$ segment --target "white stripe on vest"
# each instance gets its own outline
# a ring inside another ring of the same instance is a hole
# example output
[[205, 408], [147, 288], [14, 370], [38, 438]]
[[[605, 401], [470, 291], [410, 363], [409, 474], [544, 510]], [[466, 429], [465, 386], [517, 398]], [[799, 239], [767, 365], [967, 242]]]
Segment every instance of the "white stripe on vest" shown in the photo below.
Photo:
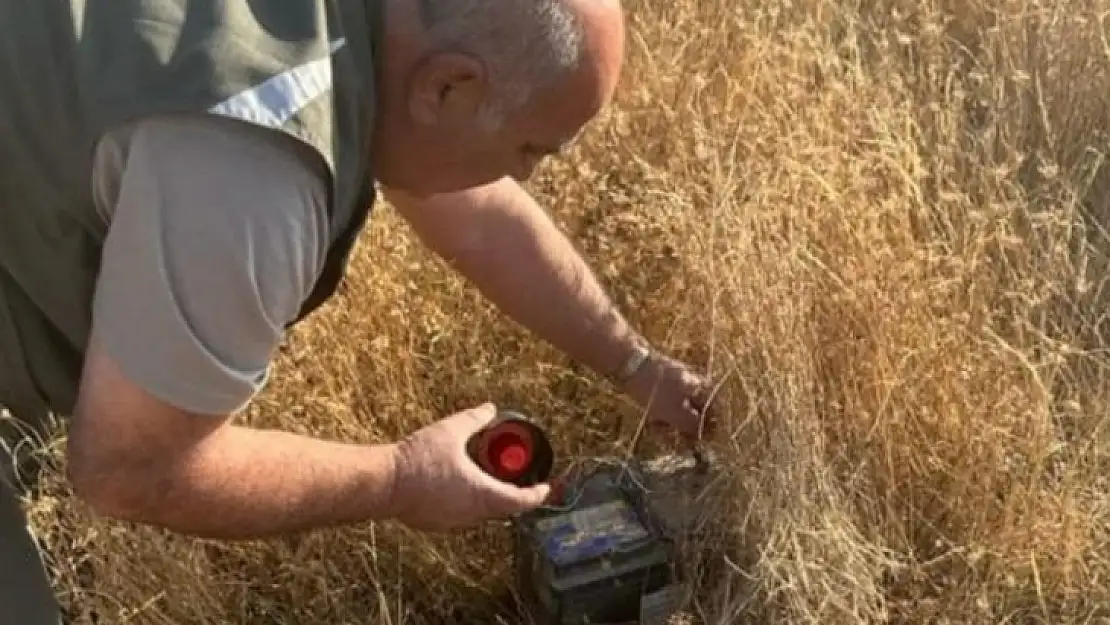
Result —
[[[332, 88], [332, 78], [331, 57], [329, 56], [290, 69], [269, 79], [264, 82], [237, 94], [210, 108], [210, 113], [234, 118], [272, 128], [279, 128], [313, 100]], [[339, 39], [331, 43], [329, 54], [333, 54], [345, 45], [345, 39]]]

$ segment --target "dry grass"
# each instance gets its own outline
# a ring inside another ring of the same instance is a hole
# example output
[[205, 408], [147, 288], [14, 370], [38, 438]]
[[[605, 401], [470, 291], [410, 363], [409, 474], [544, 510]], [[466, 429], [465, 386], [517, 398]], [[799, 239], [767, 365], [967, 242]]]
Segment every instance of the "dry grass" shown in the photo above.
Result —
[[[703, 585], [701, 608], [706, 623], [1095, 623], [1110, 617], [1108, 402], [1103, 313], [1107, 128], [1110, 121], [1110, 61], [1105, 0], [773, 0], [630, 1], [634, 38], [620, 101], [568, 160], [551, 164], [533, 188], [583, 249], [633, 320], [660, 344], [726, 381], [721, 407], [731, 419], [720, 445], [733, 458], [735, 507], [726, 523], [733, 536], [723, 571]], [[412, 240], [404, 225], [384, 207], [365, 236], [344, 295], [288, 341], [277, 379], [249, 417], [252, 422], [349, 440], [390, 440], [450, 411], [488, 399], [527, 410], [555, 429], [563, 455], [624, 452], [639, 415], [605, 386], [495, 312]], [[99, 613], [101, 623], [369, 623], [512, 622], [502, 592], [509, 581], [506, 534], [502, 526], [435, 540], [383, 524], [259, 544], [208, 544], [93, 521], [54, 478], [34, 504], [34, 517], [57, 561], [56, 578], [77, 614]]]

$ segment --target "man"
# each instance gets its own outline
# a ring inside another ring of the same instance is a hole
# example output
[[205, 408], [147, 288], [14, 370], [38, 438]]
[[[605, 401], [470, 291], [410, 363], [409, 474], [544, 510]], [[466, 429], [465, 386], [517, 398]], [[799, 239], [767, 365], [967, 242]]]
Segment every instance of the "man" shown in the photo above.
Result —
[[[701, 427], [696, 409], [705, 381], [674, 360], [651, 352], [614, 309], [575, 250], [519, 185], [543, 157], [563, 149], [613, 96], [620, 70], [625, 28], [618, 0], [259, 0], [240, 4], [205, 0], [0, 0], [0, 70], [8, 87], [0, 91], [0, 399], [20, 428], [38, 429], [49, 414], [73, 414], [68, 443], [68, 476], [77, 495], [101, 514], [217, 539], [253, 538], [388, 517], [430, 532], [462, 527], [535, 508], [548, 497], [548, 485], [517, 489], [486, 476], [464, 456], [464, 441], [495, 415], [490, 404], [463, 411], [391, 444], [362, 446], [233, 425], [229, 419], [259, 391], [282, 333], [330, 297], [373, 201], [375, 181], [425, 243], [445, 258], [507, 314], [616, 383], [646, 409], [652, 421], [693, 437]], [[57, 623], [57, 609], [10, 489], [0, 485], [0, 625]]]

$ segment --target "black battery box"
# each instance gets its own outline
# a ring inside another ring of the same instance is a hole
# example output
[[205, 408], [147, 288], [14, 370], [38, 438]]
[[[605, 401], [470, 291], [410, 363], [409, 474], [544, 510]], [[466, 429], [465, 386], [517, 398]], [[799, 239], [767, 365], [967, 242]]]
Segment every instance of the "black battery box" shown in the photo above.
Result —
[[675, 573], [676, 545], [655, 517], [641, 494], [645, 478], [628, 465], [599, 468], [569, 482], [562, 507], [540, 509], [521, 516], [515, 525], [515, 557], [519, 591], [529, 622], [538, 625], [590, 625], [665, 622], [680, 587]]

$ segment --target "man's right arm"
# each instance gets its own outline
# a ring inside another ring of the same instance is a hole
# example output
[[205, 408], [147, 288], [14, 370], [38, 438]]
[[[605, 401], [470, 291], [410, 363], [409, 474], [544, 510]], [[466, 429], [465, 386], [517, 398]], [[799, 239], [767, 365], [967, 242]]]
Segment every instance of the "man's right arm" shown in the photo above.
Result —
[[319, 440], [284, 432], [253, 429], [229, 424], [224, 417], [188, 413], [153, 397], [128, 380], [108, 355], [95, 342], [89, 350], [78, 409], [70, 433], [69, 476], [76, 493], [102, 515], [162, 527], [179, 533], [217, 539], [250, 539], [392, 516], [392, 493], [398, 449], [396, 445], [360, 446]]
[[69, 440], [68, 473], [76, 494], [101, 513], [197, 536], [245, 539], [391, 516], [398, 445], [357, 446], [231, 425], [228, 418], [251, 399], [266, 380], [270, 356], [318, 273], [327, 238], [324, 181], [286, 139], [224, 120], [172, 118], [144, 122], [130, 134], [129, 149], [101, 151], [94, 183], [100, 206], [110, 221], [95, 298], [92, 334]]
[[466, 454], [466, 441], [497, 415], [491, 404], [463, 411], [418, 430], [396, 443], [366, 446], [344, 444], [281, 432], [235, 427], [229, 419], [262, 388], [273, 353], [320, 272], [328, 242], [325, 179], [284, 137], [225, 120], [175, 118], [144, 121], [127, 140], [115, 134], [98, 149], [93, 190], [110, 224], [94, 299], [92, 333], [69, 439], [68, 476], [77, 494], [104, 515], [209, 538], [246, 539], [392, 517], [417, 530], [444, 531], [522, 512], [542, 504], [549, 492], [547, 484], [521, 489], [487, 476]]

